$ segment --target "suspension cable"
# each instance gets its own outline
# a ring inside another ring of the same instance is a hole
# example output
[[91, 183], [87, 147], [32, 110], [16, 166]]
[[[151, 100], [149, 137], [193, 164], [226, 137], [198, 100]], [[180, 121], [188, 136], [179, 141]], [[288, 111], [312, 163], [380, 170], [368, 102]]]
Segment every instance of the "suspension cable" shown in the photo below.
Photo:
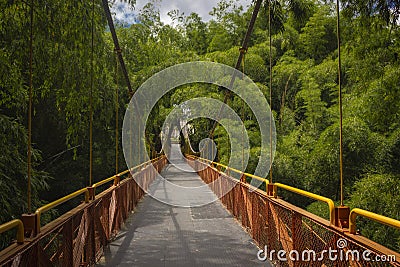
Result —
[[124, 76], [129, 93], [132, 93], [133, 91], [131, 84], [125, 64], [124, 60], [122, 56], [121, 50], [116, 32], [113, 21], [112, 17], [108, 4], [108, 0], [102, 0], [102, 2], [105, 13], [109, 27], [111, 33], [115, 48], [116, 49], [121, 68], [123, 76]]
[[339, 151], [340, 157], [340, 205], [343, 206], [344, 204], [343, 181], [343, 118], [342, 103], [342, 99], [341, 68], [341, 46], [340, 25], [340, 15], [339, 0], [336, 0], [337, 30], [337, 35], [338, 57], [338, 77], [339, 103], [340, 125], [340, 153]]
[[90, 119], [89, 132], [89, 141], [90, 145], [89, 152], [89, 186], [91, 186], [93, 181], [93, 100], [94, 72], [94, 28], [95, 0], [92, 0], [92, 8], [91, 29], [91, 75], [90, 86], [89, 107], [90, 111], [89, 112]]
[[269, 27], [269, 94], [270, 94], [269, 98], [271, 114], [270, 115], [270, 126], [269, 124], [270, 132], [270, 179], [269, 183], [273, 183], [272, 157], [273, 155], [272, 151], [273, 147], [272, 140], [272, 115], [273, 117], [272, 110], [272, 32], [271, 11], [271, 6], [272, 2], [273, 1], [269, 0], [269, 9], [268, 11], [269, 15], [269, 19], [268, 23]]
[[119, 168], [119, 94], [119, 90], [118, 85], [119, 87], [118, 76], [118, 51], [116, 51], [116, 60], [115, 79], [116, 84], [115, 95], [115, 114], [116, 118], [115, 123], [116, 123], [115, 134], [115, 162], [116, 174], [118, 174]]
[[28, 213], [31, 213], [31, 187], [32, 165], [32, 151], [31, 147], [32, 143], [32, 110], [33, 100], [32, 102], [33, 94], [33, 33], [34, 11], [34, 0], [31, 0], [30, 15], [30, 28], [29, 51], [29, 96], [28, 119], [28, 127], [27, 162], [27, 203]]
[[[113, 41], [115, 50], [117, 51], [117, 56], [119, 60], [121, 71], [125, 79], [126, 84], [128, 91], [129, 100], [133, 99], [134, 92], [130, 80], [126, 67], [122, 54], [122, 50], [120, 46], [117, 34], [115, 28], [112, 16], [110, 11], [109, 4], [108, 0], [102, 0], [102, 4], [110, 31]], [[136, 111], [131, 113], [138, 118], [138, 123], [139, 133], [140, 135], [140, 128], [145, 129], [147, 125], [140, 126], [143, 124], [141, 119], [141, 110], [135, 98], [134, 97], [133, 106], [133, 110]], [[131, 132], [133, 135], [133, 126], [131, 122], [130, 125]], [[131, 150], [130, 155], [133, 160], [133, 153]], [[132, 143], [130, 146], [132, 151]], [[139, 156], [139, 162], [140, 160], [140, 154]], [[140, 145], [140, 140], [139, 143]]]
[[[258, 0], [255, 4], [251, 19], [250, 20], [241, 48], [248, 50], [247, 49], [248, 43], [252, 34], [256, 19], [259, 12], [261, 6], [262, 0]], [[239, 70], [242, 60], [243, 54], [241, 51], [235, 66], [235, 69]], [[209, 137], [212, 138], [213, 135], [218, 123], [218, 120], [215, 120], [211, 129], [209, 133]], [[224, 99], [223, 103], [226, 104], [231, 94], [229, 90], [226, 90]], [[229, 88], [232, 88], [235, 80], [236, 78], [236, 72], [234, 72], [231, 78]], [[218, 116], [220, 116], [221, 115], [225, 105], [222, 105], [219, 111]]]
[[[133, 162], [133, 122], [132, 117], [129, 121], [129, 154], [129, 163], [130, 163], [128, 167], [130, 169], [136, 165]], [[131, 94], [129, 94], [129, 95], [131, 99]], [[130, 113], [132, 112], [130, 111], [129, 111]]]

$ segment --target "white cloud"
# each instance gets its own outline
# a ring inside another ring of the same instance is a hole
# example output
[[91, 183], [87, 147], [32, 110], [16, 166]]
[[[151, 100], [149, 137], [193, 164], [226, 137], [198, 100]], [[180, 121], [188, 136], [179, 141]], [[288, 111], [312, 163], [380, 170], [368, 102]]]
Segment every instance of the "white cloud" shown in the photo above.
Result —
[[200, 1], [176, 0], [163, 0], [161, 4], [160, 11], [161, 20], [166, 23], [171, 23], [171, 21], [167, 14], [170, 10], [177, 9], [182, 13], [182, 12], [188, 15], [193, 12], [197, 12], [204, 21], [208, 21], [211, 17], [208, 13], [212, 10], [212, 7], [216, 6], [219, 0], [204, 0]]
[[128, 3], [124, 2], [119, 2], [117, 1], [112, 7], [111, 12], [113, 13], [114, 17], [117, 21], [128, 23], [135, 23], [136, 18], [136, 14], [137, 12], [130, 7], [129, 7]]
[[[211, 19], [211, 17], [209, 14], [213, 7], [217, 6], [218, 0], [162, 0], [159, 7], [160, 9], [160, 13], [161, 21], [168, 24], [172, 22], [170, 18], [167, 14], [170, 10], [178, 9], [181, 13], [183, 12], [186, 16], [193, 12], [197, 13], [201, 18], [202, 16], [203, 21], [207, 21]], [[129, 23], [134, 23], [136, 16], [139, 11], [149, 0], [137, 0], [137, 3], [134, 11], [125, 3], [118, 2], [114, 5], [113, 10], [115, 14], [116, 19]], [[240, 0], [241, 4], [246, 7], [247, 5], [251, 4], [252, 0]]]

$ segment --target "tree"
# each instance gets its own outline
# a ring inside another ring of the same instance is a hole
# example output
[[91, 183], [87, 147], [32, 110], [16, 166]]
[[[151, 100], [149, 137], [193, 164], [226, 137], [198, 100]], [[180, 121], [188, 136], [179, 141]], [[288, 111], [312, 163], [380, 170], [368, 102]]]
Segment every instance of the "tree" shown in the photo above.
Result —
[[312, 16], [306, 24], [301, 33], [299, 37], [300, 47], [299, 45], [300, 52], [298, 52], [299, 55], [303, 55], [306, 58], [310, 58], [315, 59], [316, 63], [320, 63], [327, 55], [335, 50], [337, 46], [336, 41], [335, 26], [335, 22], [334, 17], [331, 16], [331, 11], [329, 7], [324, 6], [318, 9], [316, 13]]
[[190, 48], [191, 46], [195, 52], [200, 55], [205, 53], [207, 49], [207, 29], [206, 25], [207, 24], [202, 21], [200, 16], [196, 13], [192, 13], [187, 17], [185, 19], [184, 24], [186, 36], [188, 40], [187, 41]]
[[[396, 175], [384, 174], [368, 174], [364, 177], [355, 183], [350, 202], [351, 207], [358, 207], [364, 209], [396, 219], [400, 221], [400, 216], [399, 212], [400, 208], [400, 199], [398, 193], [400, 189], [399, 180], [400, 177]], [[374, 223], [368, 220], [361, 218], [357, 220], [357, 228], [361, 230], [361, 234], [378, 242], [392, 249], [396, 250], [400, 249], [400, 231], [383, 225]]]
[[370, 0], [366, 1], [354, 0], [343, 0], [344, 8], [345, 12], [350, 16], [357, 16], [361, 15], [361, 16], [369, 18], [369, 17], [378, 16], [389, 25], [395, 26], [398, 20], [400, 13], [400, 2], [396, 0]]
[[398, 111], [400, 108], [400, 96], [399, 92], [400, 88], [400, 72], [397, 66], [387, 66], [382, 77], [376, 79], [370, 83], [366, 91], [360, 99], [362, 107], [358, 110], [359, 114], [369, 124], [371, 128], [382, 133], [388, 133], [398, 128], [399, 115]]
[[[307, 184], [307, 189], [313, 192], [338, 200], [339, 197], [339, 125], [336, 123], [324, 130], [316, 143], [312, 152], [306, 163], [308, 171], [306, 176]], [[349, 196], [349, 191], [354, 182], [360, 179], [368, 170], [368, 166], [375, 166], [376, 162], [375, 153], [375, 148], [379, 146], [379, 139], [376, 139], [364, 122], [359, 119], [353, 118], [348, 118], [343, 121], [343, 138], [344, 186], [346, 195]]]

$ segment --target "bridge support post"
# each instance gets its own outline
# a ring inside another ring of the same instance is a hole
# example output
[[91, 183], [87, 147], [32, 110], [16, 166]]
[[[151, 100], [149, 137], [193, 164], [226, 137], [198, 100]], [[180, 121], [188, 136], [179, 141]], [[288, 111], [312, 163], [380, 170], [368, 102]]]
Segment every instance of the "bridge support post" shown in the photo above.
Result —
[[120, 176], [118, 175], [116, 175], [114, 181], [113, 185], [115, 186], [119, 185], [120, 181]]
[[349, 222], [350, 208], [347, 206], [337, 206], [339, 207], [335, 207], [335, 226], [342, 228], [349, 228]]
[[35, 237], [38, 233], [37, 228], [38, 230], [37, 224], [36, 226], [37, 220], [37, 214], [33, 213], [29, 214], [22, 214], [21, 222], [22, 220], [24, 227], [24, 234], [26, 238], [30, 238]]
[[277, 187], [273, 184], [267, 184], [267, 192], [268, 196], [276, 198], [277, 196]]
[[87, 189], [89, 193], [89, 201], [91, 201], [95, 199], [95, 187], [90, 186], [92, 187], [87, 187]]

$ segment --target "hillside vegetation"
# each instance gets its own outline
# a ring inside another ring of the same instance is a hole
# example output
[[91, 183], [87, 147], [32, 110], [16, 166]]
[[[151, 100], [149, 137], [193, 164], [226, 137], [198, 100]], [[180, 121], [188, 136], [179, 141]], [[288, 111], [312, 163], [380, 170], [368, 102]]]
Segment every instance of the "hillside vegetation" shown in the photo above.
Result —
[[[116, 72], [116, 63], [111, 36], [106, 26], [105, 14], [99, 1], [94, 8], [94, 67], [92, 76], [91, 61], [92, 1], [35, 1], [33, 70], [34, 100], [33, 133], [34, 162], [33, 185], [33, 208], [87, 185], [89, 181], [89, 93], [93, 77], [94, 135], [94, 176], [97, 181], [114, 173], [115, 111], [115, 88], [119, 88], [119, 112], [121, 122], [129, 98], [121, 72]], [[277, 131], [277, 149], [273, 166], [274, 180], [334, 199], [339, 200], [339, 124], [336, 22], [335, 5], [328, 1], [306, 0], [274, 1], [272, 8], [272, 105]], [[379, 213], [400, 220], [400, 60], [400, 34], [398, 20], [400, 5], [392, 1], [369, 0], [367, 5], [361, 1], [343, 0], [341, 13], [342, 53], [344, 172], [345, 204]], [[232, 66], [236, 63], [240, 45], [252, 12], [252, 7], [243, 7], [237, 1], [221, 0], [211, 13], [212, 19], [206, 22], [196, 13], [185, 14], [173, 9], [169, 14], [173, 21], [172, 25], [162, 24], [157, 6], [159, 2], [154, 0], [139, 10], [138, 23], [131, 25], [119, 24], [117, 30], [126, 64], [133, 85], [136, 89], [150, 76], [167, 67], [179, 63], [201, 60], [217, 62]], [[0, 151], [0, 224], [18, 216], [26, 211], [26, 180], [27, 113], [29, 75], [29, 7], [25, 1], [0, 1]], [[147, 145], [157, 151], [161, 149], [160, 136], [162, 124], [168, 112], [185, 100], [202, 96], [223, 100], [225, 91], [213, 85], [194, 84], [178, 88], [161, 99], [147, 122]], [[260, 11], [245, 59], [244, 71], [258, 85], [269, 100], [269, 61], [268, 2]], [[246, 171], [254, 172], [260, 150], [260, 133], [253, 113], [233, 94], [227, 103], [243, 118], [250, 137], [250, 161]], [[395, 250], [400, 251], [400, 232], [381, 225], [360, 220], [358, 224], [362, 234]], [[199, 141], [208, 136], [213, 122], [207, 119], [198, 119], [192, 122], [195, 131], [191, 136], [192, 146], [197, 148]], [[313, 203], [306, 199], [282, 192], [284, 198], [321, 216], [326, 216], [325, 204]], [[229, 156], [228, 139], [222, 126], [217, 126], [215, 133], [219, 160], [227, 164]], [[124, 169], [124, 160], [120, 152], [120, 170]], [[241, 140], [231, 140], [231, 146]], [[9, 241], [3, 238], [3, 244]]]

